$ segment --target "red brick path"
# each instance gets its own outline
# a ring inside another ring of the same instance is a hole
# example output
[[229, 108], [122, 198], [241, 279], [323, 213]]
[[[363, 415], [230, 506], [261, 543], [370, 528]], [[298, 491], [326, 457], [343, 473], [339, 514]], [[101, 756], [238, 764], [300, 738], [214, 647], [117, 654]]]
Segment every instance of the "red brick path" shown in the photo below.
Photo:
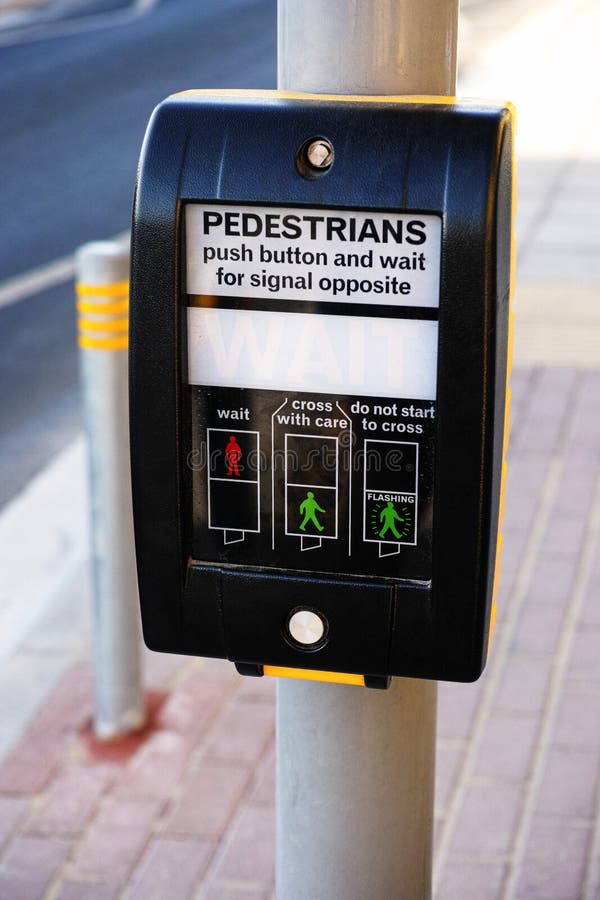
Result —
[[[514, 408], [499, 620], [491, 658], [483, 677], [474, 685], [440, 684], [439, 698], [436, 807], [435, 900], [599, 900], [600, 889], [600, 372], [542, 368], [516, 370], [513, 380]], [[272, 900], [274, 893], [274, 680], [241, 678], [229, 663], [147, 654], [146, 680], [153, 714], [145, 733], [121, 743], [100, 746], [91, 739], [92, 687], [89, 666], [76, 665], [58, 683], [0, 766], [0, 898], [10, 900], [185, 900]]]
[[[122, 895], [139, 900], [177, 900], [191, 896], [201, 883], [206, 898], [269, 898], [273, 892], [274, 762], [273, 681], [240, 679], [230, 665], [171, 659], [172, 673], [163, 696], [154, 694], [152, 721], [140, 738], [103, 745], [91, 739], [92, 689], [90, 667], [77, 665], [64, 677], [0, 768], [0, 841], [3, 852], [0, 874], [0, 898], [28, 900], [50, 896], [59, 900], [104, 900]], [[150, 671], [169, 668], [161, 656], [156, 666], [149, 662]]]

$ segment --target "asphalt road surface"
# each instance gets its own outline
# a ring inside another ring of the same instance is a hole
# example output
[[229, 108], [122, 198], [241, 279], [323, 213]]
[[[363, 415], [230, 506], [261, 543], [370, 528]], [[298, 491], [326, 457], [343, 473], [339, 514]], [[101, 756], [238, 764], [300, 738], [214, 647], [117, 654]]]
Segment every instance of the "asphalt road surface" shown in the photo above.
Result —
[[[0, 192], [3, 214], [0, 224], [0, 286], [8, 279], [68, 255], [85, 241], [109, 237], [128, 229], [137, 161], [146, 124], [154, 105], [170, 93], [187, 88], [220, 87], [274, 87], [276, 79], [276, 0], [164, 0], [143, 16], [121, 24], [2, 47], [0, 54], [0, 95], [2, 99], [0, 142]], [[74, 304], [71, 285], [67, 282], [0, 309], [0, 507], [14, 496], [76, 432], [80, 424]]]

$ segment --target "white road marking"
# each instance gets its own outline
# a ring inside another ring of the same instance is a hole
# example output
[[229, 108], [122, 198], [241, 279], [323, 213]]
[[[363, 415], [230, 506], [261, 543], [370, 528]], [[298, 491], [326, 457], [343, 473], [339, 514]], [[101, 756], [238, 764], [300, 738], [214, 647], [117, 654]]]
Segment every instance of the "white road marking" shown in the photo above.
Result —
[[[0, 309], [10, 306], [50, 288], [74, 279], [75, 273], [74, 255], [70, 255], [11, 278], [0, 284]], [[129, 240], [129, 231], [119, 234], [111, 239], [121, 243]]]
[[[20, 21], [18, 30], [10, 31], [5, 34], [1, 33], [2, 25], [0, 21], [0, 46], [13, 46], [50, 38], [54, 39], [79, 33], [93, 31], [98, 29], [126, 24], [148, 13], [158, 4], [159, 0], [134, 0], [136, 1], [123, 9], [104, 13], [91, 14], [87, 16], [70, 20], [36, 23], [34, 14], [31, 15], [29, 25], [24, 21]], [[4, 27], [10, 27], [9, 21]]]
[[5, 281], [0, 287], [0, 309], [9, 306], [49, 288], [67, 281], [74, 277], [74, 258], [70, 256], [58, 260]]

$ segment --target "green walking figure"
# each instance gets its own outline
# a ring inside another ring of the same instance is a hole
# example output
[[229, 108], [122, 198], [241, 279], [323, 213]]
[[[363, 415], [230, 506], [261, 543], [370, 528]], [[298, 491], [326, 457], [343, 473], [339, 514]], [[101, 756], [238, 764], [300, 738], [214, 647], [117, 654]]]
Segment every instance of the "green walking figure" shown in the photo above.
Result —
[[381, 512], [379, 518], [380, 523], [383, 523], [383, 527], [379, 533], [379, 537], [383, 538], [387, 531], [391, 530], [394, 536], [399, 540], [401, 540], [401, 536], [398, 532], [395, 526], [395, 521], [404, 521], [398, 514], [392, 501], [388, 501], [387, 505]]
[[323, 531], [324, 527], [318, 520], [316, 516], [316, 512], [325, 513], [325, 510], [319, 506], [317, 501], [314, 498], [314, 493], [308, 490], [306, 498], [300, 505], [299, 510], [300, 514], [305, 516], [300, 526], [300, 530], [305, 531], [307, 523], [311, 521], [315, 526], [319, 532]]

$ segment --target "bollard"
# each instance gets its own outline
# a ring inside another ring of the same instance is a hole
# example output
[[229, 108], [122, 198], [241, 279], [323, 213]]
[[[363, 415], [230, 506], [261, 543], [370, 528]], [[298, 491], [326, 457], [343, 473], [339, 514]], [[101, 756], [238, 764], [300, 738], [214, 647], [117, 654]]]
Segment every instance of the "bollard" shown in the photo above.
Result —
[[91, 514], [93, 596], [93, 651], [95, 674], [94, 733], [101, 740], [115, 739], [141, 727], [146, 721], [141, 676], [141, 636], [132, 520], [128, 422], [128, 308], [129, 248], [116, 240], [84, 244], [76, 253], [78, 336], [85, 425], [87, 434]]
[[[380, 693], [362, 688], [280, 679], [277, 690], [277, 848], [276, 875], [278, 900], [425, 900], [431, 896], [433, 808], [437, 684], [433, 682], [394, 678], [390, 690]], [[333, 0], [325, 5], [319, 0], [278, 0], [278, 87], [283, 90], [349, 94], [455, 94], [458, 0]]]

